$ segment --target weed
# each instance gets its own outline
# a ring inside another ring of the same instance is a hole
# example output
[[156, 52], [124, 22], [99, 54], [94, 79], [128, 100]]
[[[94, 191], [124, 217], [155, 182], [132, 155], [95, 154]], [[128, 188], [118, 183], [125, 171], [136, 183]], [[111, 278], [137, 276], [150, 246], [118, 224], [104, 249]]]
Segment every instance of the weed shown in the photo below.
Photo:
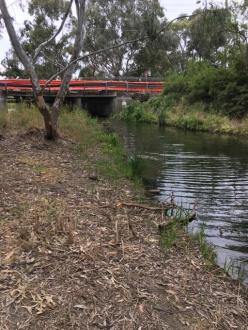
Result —
[[246, 264], [247, 260], [235, 260], [231, 258], [226, 258], [225, 260], [224, 267], [224, 271], [232, 277], [237, 279], [238, 281], [243, 282], [245, 278], [245, 272], [246, 274], [245, 266], [245, 262]]
[[178, 225], [180, 224], [176, 222], [173, 222], [162, 231], [161, 232], [161, 244], [164, 249], [167, 250], [171, 249], [176, 243], [179, 237], [179, 234], [182, 234], [182, 226]]
[[211, 245], [206, 241], [205, 234], [205, 224], [202, 224], [199, 231], [197, 233], [194, 237], [198, 243], [201, 254], [206, 261], [209, 266], [212, 266], [214, 263], [215, 265], [216, 257], [216, 253], [212, 245]]
[[166, 249], [167, 250], [171, 248], [177, 243], [178, 239], [182, 237], [185, 233], [185, 228], [187, 228], [187, 225], [193, 214], [191, 209], [182, 206], [176, 205], [166, 210], [165, 215], [168, 219], [171, 219], [172, 221], [164, 224], [166, 225], [161, 227], [163, 228], [160, 233], [161, 235], [161, 241], [162, 247]]

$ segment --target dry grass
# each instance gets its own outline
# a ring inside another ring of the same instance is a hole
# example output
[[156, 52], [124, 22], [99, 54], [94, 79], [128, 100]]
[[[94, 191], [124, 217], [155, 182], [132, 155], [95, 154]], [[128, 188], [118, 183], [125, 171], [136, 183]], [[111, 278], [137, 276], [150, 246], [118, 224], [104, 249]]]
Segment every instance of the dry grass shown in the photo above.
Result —
[[[134, 195], [132, 185], [123, 178], [113, 182], [100, 175], [94, 181], [91, 174], [95, 174], [97, 160], [104, 158], [98, 144], [91, 144], [91, 148], [85, 148], [83, 158], [79, 153], [75, 153], [75, 143], [65, 140], [54, 143], [50, 143], [42, 141], [42, 132], [30, 129], [25, 133], [6, 135], [0, 142], [0, 159], [1, 163], [0, 180], [0, 329], [8, 330], [25, 329], [74, 329], [131, 329], [247, 329], [247, 290], [230, 279], [216, 267], [208, 268], [200, 254], [198, 246], [182, 233], [181, 239], [166, 254], [160, 247], [160, 238], [157, 228], [164, 219], [159, 211], [126, 206], [120, 201], [132, 203], [138, 197]], [[93, 134], [90, 130], [91, 121], [86, 126], [89, 134]], [[67, 120], [67, 130], [71, 131]]]

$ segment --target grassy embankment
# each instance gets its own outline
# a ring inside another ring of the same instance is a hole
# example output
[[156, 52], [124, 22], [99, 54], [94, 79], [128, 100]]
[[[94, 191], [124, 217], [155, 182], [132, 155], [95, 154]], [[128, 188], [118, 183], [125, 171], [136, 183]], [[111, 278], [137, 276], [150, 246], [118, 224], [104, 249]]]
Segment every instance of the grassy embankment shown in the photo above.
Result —
[[[140, 179], [140, 161], [134, 157], [128, 157], [124, 151], [117, 137], [114, 133], [105, 133], [99, 124], [96, 119], [90, 118], [85, 112], [79, 111], [68, 111], [65, 109], [62, 113], [59, 120], [59, 126], [62, 134], [62, 138], [70, 139], [76, 143], [76, 151], [83, 157], [88, 157], [89, 161], [87, 166], [94, 172], [104, 176], [109, 179], [116, 181], [120, 179], [127, 179], [133, 182], [133, 188], [136, 192], [139, 200], [143, 200], [142, 191], [142, 185]], [[25, 104], [17, 106], [17, 111], [11, 112], [0, 112], [0, 131], [4, 133], [9, 131], [22, 133], [35, 128], [42, 129], [43, 125], [42, 119], [35, 107], [28, 108]], [[168, 210], [168, 213], [173, 213], [173, 218], [177, 221], [171, 224], [161, 231], [161, 241], [162, 247], [168, 250], [173, 246], [182, 233], [183, 229], [187, 223], [187, 219], [192, 215], [190, 210], [183, 210], [180, 206], [177, 210]], [[200, 246], [207, 250], [209, 253], [203, 253], [204, 257], [212, 264], [214, 263], [214, 252], [212, 246], [204, 248], [206, 243], [202, 244], [204, 240], [202, 236], [197, 235], [193, 238], [200, 242]], [[93, 155], [97, 151], [97, 158]], [[94, 164], [91, 162], [94, 158]]]
[[[116, 135], [112, 133], [105, 133], [99, 124], [96, 119], [90, 118], [85, 112], [79, 111], [70, 112], [65, 109], [62, 113], [59, 120], [59, 125], [62, 136], [62, 138], [69, 139], [75, 143], [76, 152], [84, 158], [88, 159], [86, 167], [94, 173], [104, 176], [109, 180], [117, 182], [121, 179], [126, 179], [133, 182], [132, 187], [136, 194], [136, 200], [143, 201], [142, 185], [140, 179], [140, 163], [136, 158], [128, 157], [125, 153]], [[41, 117], [37, 110], [33, 107], [28, 108], [24, 105], [17, 105], [17, 111], [11, 112], [0, 112], [0, 132], [4, 133], [8, 132], [12, 132], [24, 133], [35, 128], [41, 130], [43, 126], [43, 122]], [[180, 207], [166, 211], [173, 214], [168, 218], [176, 220], [165, 226], [160, 231], [161, 241], [161, 245], [167, 252], [174, 246], [185, 232], [184, 230], [185, 226], [192, 215], [191, 210], [185, 210]], [[204, 230], [190, 238], [198, 242], [200, 251], [208, 266], [214, 265], [216, 256], [213, 247], [207, 244], [204, 237]], [[149, 110], [142, 114], [149, 120], [156, 123], [154, 115], [150, 115]], [[37, 166], [37, 170], [42, 170], [42, 166]], [[132, 111], [132, 116], [136, 113]]]
[[240, 71], [235, 67], [226, 69], [216, 68], [204, 63], [189, 64], [189, 66], [185, 73], [175, 73], [168, 76], [165, 82], [165, 88], [163, 94], [148, 101], [142, 103], [135, 101], [127, 107], [127, 109], [120, 114], [121, 118], [126, 120], [172, 126], [197, 131], [207, 131], [217, 133], [244, 135], [248, 135], [248, 97], [247, 74], [244, 70]]
[[[66, 108], [61, 114], [59, 120], [59, 125], [61, 133], [61, 137], [75, 142], [76, 150], [84, 157], [92, 157], [91, 150], [95, 152], [97, 151], [99, 156], [94, 165], [94, 170], [107, 177], [116, 180], [123, 178], [130, 179], [139, 185], [138, 166], [135, 159], [126, 155], [119, 141], [114, 133], [106, 133], [99, 124], [96, 119], [90, 118], [84, 111], [68, 111]], [[6, 132], [25, 132], [30, 129], [36, 128], [41, 130], [43, 127], [43, 121], [41, 116], [35, 107], [27, 107], [25, 104], [17, 106], [17, 111], [9, 112], [0, 112], [0, 133], [4, 134]]]
[[[136, 200], [143, 201], [142, 185], [140, 179], [140, 163], [138, 159], [126, 155], [116, 135], [112, 133], [105, 133], [99, 124], [96, 119], [90, 118], [85, 112], [79, 111], [70, 112], [65, 109], [60, 116], [59, 125], [63, 137], [76, 142], [75, 146], [77, 153], [84, 157], [88, 158], [87, 167], [93, 172], [116, 182], [121, 179], [127, 179], [133, 182], [132, 186], [136, 193]], [[23, 132], [35, 128], [41, 129], [43, 126], [42, 118], [34, 107], [28, 108], [24, 104], [18, 106], [16, 112], [0, 112], [0, 129], [2, 133], [10, 131]], [[192, 215], [190, 210], [184, 210], [180, 207], [173, 210], [173, 217], [176, 221], [165, 227], [165, 229], [160, 231], [161, 241], [161, 245], [167, 252], [171, 249], [185, 232], [184, 229], [188, 219]], [[215, 262], [215, 252], [212, 246], [206, 243], [203, 230], [193, 237], [189, 238], [198, 243], [200, 251], [205, 260], [207, 265], [211, 267]], [[145, 117], [155, 122], [150, 114], [149, 110], [144, 112]], [[171, 214], [171, 209], [167, 211]], [[96, 151], [98, 155], [95, 158]]]
[[[82, 157], [88, 159], [86, 167], [92, 172], [103, 176], [112, 181], [117, 182], [121, 179], [126, 179], [133, 182], [132, 187], [136, 195], [136, 201], [144, 200], [140, 175], [140, 162], [134, 157], [128, 157], [124, 151], [117, 137], [114, 133], [106, 133], [99, 124], [96, 119], [90, 118], [85, 112], [79, 111], [68, 111], [65, 109], [60, 116], [59, 123], [60, 130], [62, 134], [62, 138], [68, 139], [75, 143], [75, 151]], [[0, 130], [3, 134], [7, 132], [24, 133], [35, 128], [41, 130], [43, 126], [43, 122], [41, 117], [37, 110], [33, 107], [28, 108], [25, 104], [17, 106], [17, 111], [11, 112], [0, 112]], [[192, 214], [190, 210], [185, 210], [180, 207], [166, 211], [174, 214], [169, 218], [176, 220], [160, 230], [161, 242], [161, 246], [168, 251], [174, 246], [185, 232], [184, 228]], [[205, 242], [204, 230], [202, 230], [193, 237], [188, 238], [198, 242], [199, 248], [202, 255], [205, 259], [208, 266], [214, 265], [216, 256], [213, 247]], [[141, 120], [146, 118], [148, 122], [156, 122], [154, 114], [150, 114], [149, 110], [142, 113]], [[42, 167], [38, 166], [37, 169], [42, 171]], [[137, 112], [132, 112], [132, 114], [137, 116]]]
[[[81, 112], [63, 112], [60, 119], [60, 130], [63, 138], [55, 143], [42, 140], [42, 121], [35, 109], [22, 108], [10, 113], [1, 113], [0, 124], [0, 159], [1, 163], [0, 180], [1, 197], [0, 202], [0, 329], [26, 328], [31, 329], [78, 329], [99, 328], [106, 325], [115, 329], [134, 329], [138, 326], [151, 329], [169, 328], [174, 329], [212, 329], [227, 328], [231, 323], [235, 328], [246, 329], [247, 321], [246, 289], [239, 287], [221, 271], [203, 258], [203, 254], [210, 260], [211, 255], [200, 232], [197, 245], [191, 240], [179, 224], [175, 224], [161, 209], [161, 205], [140, 205], [140, 198], [130, 181], [137, 166], [131, 165], [116, 138], [111, 134], [104, 133], [98, 123]], [[183, 210], [179, 209], [175, 215], [184, 225]], [[161, 250], [159, 243], [164, 246], [165, 251]], [[161, 228], [161, 237], [157, 229]]]

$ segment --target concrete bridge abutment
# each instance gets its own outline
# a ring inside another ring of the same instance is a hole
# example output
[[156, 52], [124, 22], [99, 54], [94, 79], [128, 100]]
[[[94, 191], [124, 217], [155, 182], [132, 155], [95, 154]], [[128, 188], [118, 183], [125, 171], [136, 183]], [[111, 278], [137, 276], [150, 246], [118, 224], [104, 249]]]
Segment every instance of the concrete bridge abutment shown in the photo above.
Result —
[[102, 117], [108, 117], [113, 114], [116, 113], [120, 112], [123, 108], [125, 108], [132, 99], [130, 97], [114, 95], [101, 95], [103, 96], [98, 96], [82, 97], [80, 103], [80, 100], [76, 99], [73, 103], [73, 107], [77, 108], [81, 108], [87, 110], [89, 114], [93, 116]]

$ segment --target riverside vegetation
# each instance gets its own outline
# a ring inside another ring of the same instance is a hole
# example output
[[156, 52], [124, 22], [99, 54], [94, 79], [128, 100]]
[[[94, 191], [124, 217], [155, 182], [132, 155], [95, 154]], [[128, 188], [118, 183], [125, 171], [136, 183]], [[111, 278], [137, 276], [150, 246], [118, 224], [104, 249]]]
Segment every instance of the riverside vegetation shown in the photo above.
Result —
[[165, 86], [163, 94], [152, 98], [146, 102], [142, 102], [134, 101], [120, 114], [120, 118], [127, 120], [173, 126], [191, 130], [207, 131], [219, 133], [248, 135], [248, 89], [247, 60], [244, 52], [227, 68], [218, 68], [206, 62], [195, 62], [189, 63], [185, 72], [181, 73], [172, 73], [168, 75], [165, 81]]
[[[139, 122], [145, 122], [178, 127], [192, 130], [207, 131], [219, 133], [248, 135], [248, 58], [247, 33], [248, 5], [247, 1], [238, 1], [226, 2], [225, 9], [215, 1], [210, 1], [204, 10], [197, 9], [192, 16], [171, 24], [171, 34], [176, 33], [177, 47], [163, 56], [167, 59], [167, 67], [162, 67], [159, 61], [156, 67], [161, 69], [160, 74], [165, 75], [165, 86], [163, 94], [141, 103], [136, 101], [131, 103], [120, 116], [125, 119]], [[151, 65], [151, 71], [155, 71]]]
[[[0, 208], [0, 329], [21, 329], [95, 329], [105, 327], [116, 329], [135, 329], [139, 327], [154, 329], [215, 329], [232, 328], [247, 329], [247, 290], [228, 277], [218, 267], [208, 263], [201, 254], [204, 244], [195, 243], [180, 227], [175, 235], [163, 224], [170, 220], [164, 212], [166, 205], [147, 205], [140, 186], [130, 182], [130, 178], [136, 177], [137, 165], [127, 165], [128, 158], [114, 136], [103, 132], [98, 123], [81, 112], [63, 112], [60, 118], [61, 138], [56, 143], [43, 140], [42, 121], [40, 115], [34, 108], [21, 107], [15, 111], [0, 114], [1, 139], [0, 144], [0, 157], [1, 161], [0, 184], [1, 195]], [[157, 228], [164, 229], [161, 237]], [[166, 246], [166, 238], [171, 243]]]

